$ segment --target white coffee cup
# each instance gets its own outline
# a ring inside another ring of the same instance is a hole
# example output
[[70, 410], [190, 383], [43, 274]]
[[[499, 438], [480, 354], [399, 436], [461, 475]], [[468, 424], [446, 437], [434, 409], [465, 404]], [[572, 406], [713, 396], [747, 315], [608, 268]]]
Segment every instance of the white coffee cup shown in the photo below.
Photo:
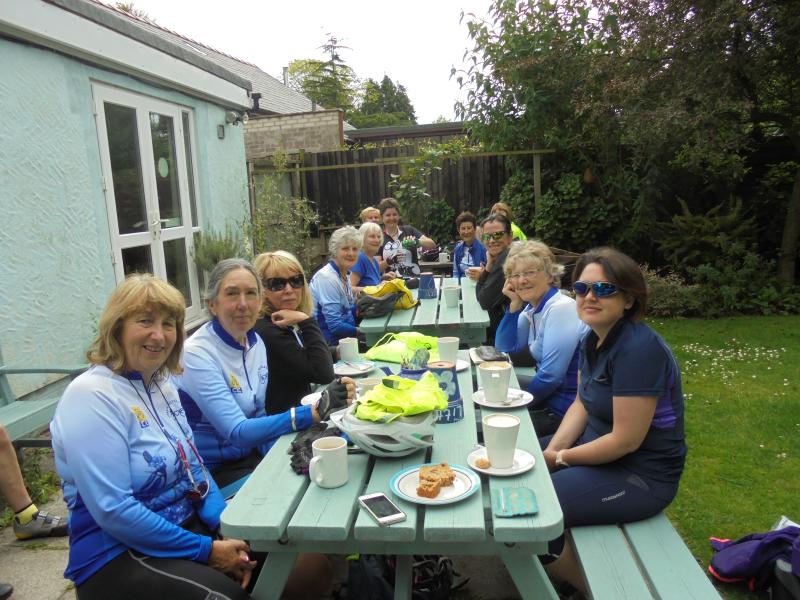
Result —
[[438, 256], [438, 259], [440, 263], [444, 263], [449, 261], [450, 259], [449, 254], [446, 252], [440, 252]]
[[347, 443], [343, 438], [333, 436], [316, 439], [312, 444], [313, 456], [309, 464], [309, 472], [311, 480], [321, 488], [335, 488], [343, 485], [348, 481]]
[[358, 344], [357, 338], [342, 338], [339, 342], [339, 356], [342, 361], [355, 361], [359, 359]]
[[510, 363], [502, 361], [487, 361], [479, 364], [480, 382], [483, 389], [486, 402], [497, 404], [509, 404], [508, 391], [511, 372], [512, 367]]
[[459, 302], [460, 296], [460, 286], [456, 285], [448, 285], [443, 288], [442, 293], [444, 295], [445, 303], [447, 307], [457, 307]]
[[356, 386], [359, 396], [363, 395], [368, 391], [380, 384], [382, 380], [379, 378], [364, 378], [356, 381]]
[[497, 413], [484, 415], [482, 422], [484, 443], [492, 468], [505, 469], [512, 467], [520, 423], [520, 419], [514, 415]]
[[439, 359], [442, 361], [450, 362], [455, 365], [457, 361], [459, 345], [460, 341], [458, 337], [440, 337], [437, 341], [438, 345]]

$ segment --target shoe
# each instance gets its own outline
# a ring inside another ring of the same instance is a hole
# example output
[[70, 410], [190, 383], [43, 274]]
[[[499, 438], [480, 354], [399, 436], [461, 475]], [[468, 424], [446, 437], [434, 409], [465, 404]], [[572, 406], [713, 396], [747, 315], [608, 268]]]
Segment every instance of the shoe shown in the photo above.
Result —
[[13, 524], [13, 528], [17, 539], [22, 540], [40, 537], [60, 537], [68, 535], [68, 525], [66, 519], [60, 516], [54, 515], [50, 515], [43, 511], [38, 511], [32, 519], [27, 523], [23, 525], [15, 518]]
[[0, 582], [0, 600], [7, 600], [11, 596], [13, 592], [13, 588], [10, 584], [6, 583]]

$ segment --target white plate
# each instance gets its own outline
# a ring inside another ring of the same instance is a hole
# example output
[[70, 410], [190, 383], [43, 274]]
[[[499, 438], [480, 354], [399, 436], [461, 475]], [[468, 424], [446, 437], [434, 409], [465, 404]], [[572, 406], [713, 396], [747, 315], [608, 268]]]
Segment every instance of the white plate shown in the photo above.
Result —
[[456, 465], [449, 465], [455, 473], [455, 480], [451, 486], [442, 487], [438, 496], [433, 499], [416, 495], [416, 489], [419, 484], [419, 468], [425, 465], [419, 465], [405, 469], [395, 474], [390, 481], [390, 489], [402, 499], [418, 504], [435, 505], [449, 504], [460, 501], [475, 493], [480, 487], [479, 476], [469, 469]]
[[491, 403], [486, 400], [484, 394], [482, 387], [473, 393], [472, 399], [475, 403], [488, 408], [515, 408], [527, 405], [533, 400], [533, 396], [529, 392], [514, 388], [509, 388], [508, 393], [509, 403]]
[[321, 396], [321, 392], [314, 392], [310, 394], [303, 397], [300, 401], [301, 405], [315, 405]]
[[469, 366], [469, 362], [465, 360], [459, 359], [456, 362], [456, 370], [459, 372], [466, 370]]
[[[471, 359], [474, 364], [477, 365], [485, 361], [477, 355], [477, 348], [469, 348], [469, 354]], [[509, 356], [506, 352], [501, 353], [507, 358], [509, 358]]]
[[349, 364], [340, 361], [334, 364], [334, 373], [339, 376], [347, 376], [351, 377], [364, 375], [370, 372], [374, 366], [374, 362], [368, 361], [363, 361], [347, 361]]
[[535, 464], [535, 457], [526, 451], [518, 448], [515, 451], [512, 467], [504, 469], [499, 469], [494, 467], [482, 468], [475, 465], [475, 461], [481, 458], [487, 458], [487, 452], [485, 448], [479, 448], [471, 453], [467, 458], [467, 462], [472, 469], [485, 474], [497, 476], [511, 476], [520, 474], [529, 471]]

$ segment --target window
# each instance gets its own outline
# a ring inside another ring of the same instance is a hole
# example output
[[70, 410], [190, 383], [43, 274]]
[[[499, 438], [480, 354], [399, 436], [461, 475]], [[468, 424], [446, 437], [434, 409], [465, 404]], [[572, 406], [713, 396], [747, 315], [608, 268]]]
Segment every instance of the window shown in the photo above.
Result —
[[186, 323], [199, 320], [201, 315], [198, 283], [191, 252], [194, 234], [199, 230], [193, 157], [192, 114], [190, 109], [141, 95], [95, 83], [93, 87], [102, 169], [103, 173], [116, 279], [118, 283], [132, 272], [149, 272], [167, 280], [183, 293], [186, 300]]

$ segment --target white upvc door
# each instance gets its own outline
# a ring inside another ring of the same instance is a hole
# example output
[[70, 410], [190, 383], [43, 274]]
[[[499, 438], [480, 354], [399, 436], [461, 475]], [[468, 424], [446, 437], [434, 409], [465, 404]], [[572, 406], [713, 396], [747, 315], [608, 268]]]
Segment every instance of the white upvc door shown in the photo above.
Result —
[[186, 299], [186, 323], [201, 319], [197, 274], [192, 256], [193, 234], [199, 230], [195, 195], [196, 185], [193, 163], [192, 109], [94, 82], [92, 87], [115, 273], [118, 284], [130, 273], [148, 272], [167, 280], [182, 292]]

